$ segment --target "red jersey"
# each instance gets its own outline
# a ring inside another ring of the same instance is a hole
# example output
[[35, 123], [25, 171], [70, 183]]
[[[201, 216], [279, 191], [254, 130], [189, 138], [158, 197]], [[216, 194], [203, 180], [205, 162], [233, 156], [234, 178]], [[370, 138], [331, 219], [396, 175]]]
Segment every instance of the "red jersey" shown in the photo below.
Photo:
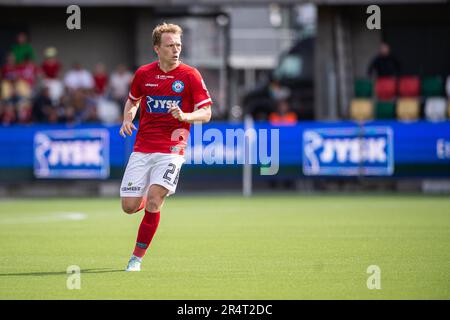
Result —
[[32, 86], [33, 86], [36, 80], [37, 76], [39, 72], [39, 68], [36, 66], [34, 62], [30, 61], [26, 62], [24, 62], [17, 66], [18, 74], [19, 78], [27, 82]]
[[46, 77], [50, 79], [54, 79], [58, 78], [58, 74], [61, 68], [61, 64], [57, 61], [56, 60], [54, 61], [46, 60], [42, 63], [41, 67]]
[[132, 81], [129, 96], [131, 100], [136, 101], [140, 99], [140, 115], [139, 126], [134, 147], [134, 152], [152, 153], [156, 152], [163, 153], [173, 153], [183, 155], [187, 144], [188, 134], [179, 135], [181, 132], [188, 133], [191, 125], [174, 118], [168, 111], [171, 105], [177, 105], [185, 114], [212, 104], [211, 98], [203, 80], [198, 70], [183, 63], [173, 70], [165, 72], [160, 69], [158, 61], [140, 67], [136, 72]]
[[94, 74], [93, 76], [95, 85], [95, 89], [96, 93], [100, 94], [104, 94], [108, 81], [108, 76], [105, 74]]
[[5, 64], [1, 69], [1, 75], [2, 79], [9, 80], [14, 80], [16, 79], [18, 75], [18, 71], [16, 66], [14, 65]]

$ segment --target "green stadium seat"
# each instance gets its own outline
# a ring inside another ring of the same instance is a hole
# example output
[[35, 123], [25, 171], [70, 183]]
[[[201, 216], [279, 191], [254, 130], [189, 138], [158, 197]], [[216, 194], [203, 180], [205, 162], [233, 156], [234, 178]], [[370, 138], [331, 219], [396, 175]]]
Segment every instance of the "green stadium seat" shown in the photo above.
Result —
[[373, 86], [371, 80], [367, 79], [356, 79], [354, 85], [355, 97], [360, 98], [368, 98], [372, 97], [373, 91]]
[[394, 119], [396, 114], [395, 101], [377, 101], [376, 104], [375, 111], [375, 115], [376, 119]]
[[421, 92], [422, 96], [426, 97], [439, 96], [443, 96], [444, 94], [444, 85], [442, 77], [438, 76], [433, 76], [429, 77], [424, 77], [421, 83]]

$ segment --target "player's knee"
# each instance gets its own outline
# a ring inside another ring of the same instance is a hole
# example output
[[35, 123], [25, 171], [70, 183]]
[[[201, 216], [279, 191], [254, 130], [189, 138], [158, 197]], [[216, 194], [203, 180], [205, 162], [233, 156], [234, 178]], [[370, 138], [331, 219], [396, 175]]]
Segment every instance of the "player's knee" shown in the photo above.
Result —
[[130, 214], [131, 214], [135, 213], [137, 208], [135, 204], [126, 201], [122, 201], [122, 209], [125, 213]]
[[164, 198], [161, 198], [157, 196], [152, 196], [148, 198], [146, 206], [147, 211], [151, 212], [155, 212], [160, 211], [162, 204]]

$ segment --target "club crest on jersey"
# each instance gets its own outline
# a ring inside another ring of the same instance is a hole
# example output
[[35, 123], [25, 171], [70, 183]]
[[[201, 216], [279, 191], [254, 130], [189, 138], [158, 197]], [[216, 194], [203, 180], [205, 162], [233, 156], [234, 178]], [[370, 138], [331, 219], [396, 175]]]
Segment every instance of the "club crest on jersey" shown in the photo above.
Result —
[[181, 80], [177, 80], [172, 83], [172, 88], [174, 92], [179, 93], [183, 91], [184, 87], [184, 83]]
[[182, 98], [177, 96], [146, 96], [146, 101], [147, 109], [146, 107], [147, 112], [152, 113], [168, 113], [170, 106], [176, 106], [180, 108], [182, 107]]

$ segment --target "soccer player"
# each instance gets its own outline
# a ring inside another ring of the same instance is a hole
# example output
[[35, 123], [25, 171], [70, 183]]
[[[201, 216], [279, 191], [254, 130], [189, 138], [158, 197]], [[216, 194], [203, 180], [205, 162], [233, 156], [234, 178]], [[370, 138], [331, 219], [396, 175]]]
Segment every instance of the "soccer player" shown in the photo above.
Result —
[[[119, 133], [124, 137], [131, 136], [133, 130], [137, 130], [135, 145], [129, 160], [122, 180], [120, 192], [123, 210], [128, 214], [132, 214], [145, 208], [145, 212], [139, 228], [135, 248], [125, 271], [140, 271], [141, 261], [147, 250], [157, 229], [160, 219], [160, 211], [166, 196], [175, 193], [181, 167], [185, 160], [183, 156], [189, 133], [191, 123], [204, 123], [209, 121], [211, 117], [211, 107], [212, 101], [201, 75], [198, 70], [185, 64], [180, 61], [182, 29], [178, 25], [162, 23], [153, 30], [152, 36], [154, 49], [158, 56], [158, 61], [142, 66], [137, 70], [132, 81], [128, 100], [125, 105], [123, 122]], [[133, 120], [140, 105], [139, 130], [133, 125]]]

